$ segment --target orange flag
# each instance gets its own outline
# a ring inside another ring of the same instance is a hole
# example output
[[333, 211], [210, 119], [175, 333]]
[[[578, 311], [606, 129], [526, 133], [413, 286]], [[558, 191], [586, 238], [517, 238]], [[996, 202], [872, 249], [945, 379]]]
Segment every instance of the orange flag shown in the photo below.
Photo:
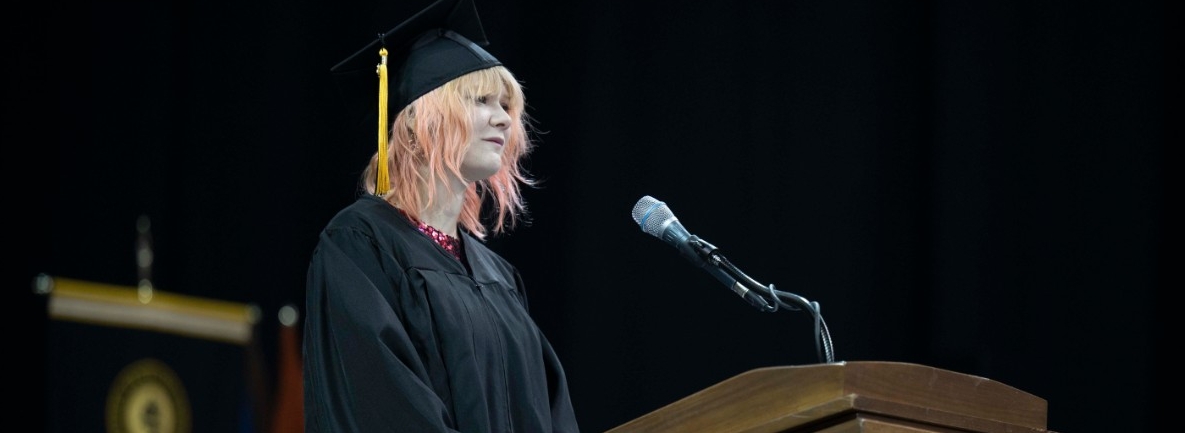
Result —
[[276, 396], [274, 402], [271, 423], [271, 433], [304, 433], [303, 405], [303, 379], [302, 358], [299, 346], [299, 327], [294, 323], [281, 325], [279, 332], [279, 342]]

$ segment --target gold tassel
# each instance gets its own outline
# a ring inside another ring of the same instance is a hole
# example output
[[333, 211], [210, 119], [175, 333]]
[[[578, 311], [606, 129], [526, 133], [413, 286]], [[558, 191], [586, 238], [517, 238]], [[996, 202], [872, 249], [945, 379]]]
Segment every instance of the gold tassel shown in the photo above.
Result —
[[388, 92], [387, 51], [385, 47], [380, 49], [381, 62], [377, 68], [379, 80], [378, 135], [377, 174], [375, 193], [380, 196], [385, 195], [390, 186], [389, 173], [389, 164], [387, 159], [388, 139]]

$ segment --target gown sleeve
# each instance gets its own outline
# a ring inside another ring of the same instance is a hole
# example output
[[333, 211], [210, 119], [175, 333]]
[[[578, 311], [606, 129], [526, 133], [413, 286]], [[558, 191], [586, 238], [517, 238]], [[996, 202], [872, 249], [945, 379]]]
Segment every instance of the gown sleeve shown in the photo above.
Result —
[[401, 308], [393, 291], [407, 288], [407, 277], [400, 266], [384, 253], [370, 234], [354, 228], [324, 231], [311, 258], [307, 275], [306, 310], [304, 345], [305, 426], [307, 432], [452, 432], [452, 417], [447, 407], [430, 387], [432, 379], [419, 357], [400, 316]]

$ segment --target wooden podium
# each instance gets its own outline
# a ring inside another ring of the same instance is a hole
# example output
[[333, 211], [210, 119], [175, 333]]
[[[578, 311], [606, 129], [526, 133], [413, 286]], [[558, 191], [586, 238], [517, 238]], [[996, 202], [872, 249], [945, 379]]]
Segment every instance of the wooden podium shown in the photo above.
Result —
[[990, 379], [910, 363], [861, 361], [811, 365], [759, 368], [742, 373], [612, 429], [608, 433], [662, 432], [731, 433], [819, 432], [828, 433], [878, 432], [884, 433], [961, 432], [1006, 432], [1013, 433], [1046, 432], [1047, 402], [1043, 399]]

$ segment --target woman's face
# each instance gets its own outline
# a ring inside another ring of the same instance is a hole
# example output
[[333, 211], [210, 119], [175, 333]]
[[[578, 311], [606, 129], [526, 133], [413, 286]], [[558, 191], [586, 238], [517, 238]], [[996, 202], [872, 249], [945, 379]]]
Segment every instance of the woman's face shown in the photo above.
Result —
[[470, 142], [462, 161], [461, 172], [467, 182], [483, 180], [498, 172], [502, 163], [502, 152], [508, 138], [512, 120], [507, 111], [508, 99], [503, 90], [496, 93], [475, 96], [470, 109], [472, 129]]

